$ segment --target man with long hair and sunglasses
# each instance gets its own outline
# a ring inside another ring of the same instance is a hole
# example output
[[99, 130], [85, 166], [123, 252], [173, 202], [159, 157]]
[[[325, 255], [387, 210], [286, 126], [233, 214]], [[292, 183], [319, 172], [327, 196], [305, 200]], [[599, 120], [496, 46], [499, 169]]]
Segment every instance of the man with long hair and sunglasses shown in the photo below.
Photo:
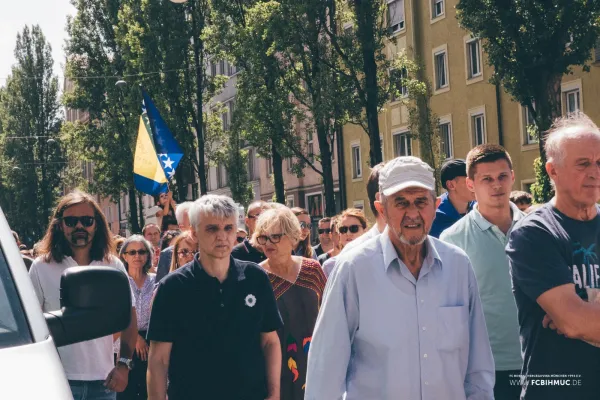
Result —
[[[44, 312], [60, 309], [60, 285], [62, 273], [69, 267], [86, 266], [109, 266], [119, 270], [126, 274], [125, 268], [119, 259], [113, 255], [114, 243], [106, 219], [97, 203], [89, 194], [75, 191], [66, 195], [60, 200], [44, 237], [38, 249], [39, 257], [34, 261], [29, 273], [36, 293]], [[132, 305], [131, 323], [121, 334], [120, 357], [115, 367], [113, 356], [113, 335], [57, 348], [75, 400], [83, 399], [92, 400], [114, 400], [117, 392], [121, 392], [127, 387], [129, 371], [132, 367], [132, 358], [137, 336], [136, 312]]]

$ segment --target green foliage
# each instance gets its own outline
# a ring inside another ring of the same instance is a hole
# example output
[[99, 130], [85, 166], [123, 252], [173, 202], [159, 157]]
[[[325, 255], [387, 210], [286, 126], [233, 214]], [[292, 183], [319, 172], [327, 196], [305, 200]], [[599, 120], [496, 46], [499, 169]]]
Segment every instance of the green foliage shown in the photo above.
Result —
[[536, 181], [531, 186], [531, 193], [533, 197], [534, 204], [543, 204], [550, 200], [554, 195], [554, 189], [552, 185], [551, 181], [547, 174], [545, 170], [545, 165], [542, 161], [540, 157], [539, 157], [534, 160], [534, 168]]
[[25, 243], [30, 246], [44, 234], [52, 209], [61, 190], [61, 176], [64, 166], [64, 156], [58, 136], [61, 122], [58, 98], [58, 79], [53, 74], [53, 61], [50, 48], [39, 26], [25, 27], [17, 36], [15, 51], [16, 62], [4, 88], [0, 90], [0, 203], [12, 228], [18, 232]]
[[[492, 82], [501, 84], [516, 101], [530, 109], [540, 132], [544, 132], [549, 129], [554, 119], [561, 116], [561, 83], [563, 75], [571, 73], [573, 66], [582, 66], [584, 70], [589, 70], [588, 62], [600, 34], [600, 0], [555, 0], [551, 2], [543, 0], [514, 0], [509, 3], [485, 0], [460, 0], [457, 6], [457, 17], [461, 25], [472, 32], [474, 36], [481, 38], [488, 59], [488, 63], [494, 67]], [[542, 164], [546, 161], [543, 134], [538, 141]], [[546, 187], [546, 172], [542, 167], [538, 187]], [[547, 196], [548, 192], [544, 190], [540, 194]]]
[[407, 72], [406, 76], [400, 79], [400, 84], [407, 87], [408, 91], [409, 129], [412, 137], [418, 140], [420, 145], [420, 157], [433, 168], [438, 190], [441, 186], [440, 179], [440, 169], [446, 157], [442, 150], [443, 141], [440, 135], [439, 124], [439, 119], [436, 114], [432, 111], [430, 103], [432, 92], [429, 81], [421, 82], [415, 78], [420, 72], [424, 71], [424, 67], [417, 62], [409, 60], [402, 56], [397, 60]]

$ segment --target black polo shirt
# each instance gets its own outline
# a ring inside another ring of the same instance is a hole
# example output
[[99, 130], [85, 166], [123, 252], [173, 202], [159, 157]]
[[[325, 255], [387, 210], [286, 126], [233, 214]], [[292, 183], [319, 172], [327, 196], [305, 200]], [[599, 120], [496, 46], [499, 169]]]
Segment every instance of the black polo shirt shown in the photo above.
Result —
[[157, 287], [147, 336], [149, 340], [172, 343], [168, 377], [169, 381], [168, 395], [170, 400], [206, 399], [241, 400], [262, 400], [267, 397], [267, 387], [264, 355], [261, 346], [261, 333], [274, 331], [282, 326], [272, 287], [266, 273], [257, 264], [236, 260], [231, 256], [228, 277], [223, 283], [205, 273], [196, 255], [194, 261], [166, 276]]
[[253, 247], [250, 243], [248, 239], [244, 239], [244, 241], [233, 248], [231, 255], [234, 258], [241, 261], [247, 261], [252, 262], [258, 264], [265, 260], [266, 260], [266, 256], [261, 252]]

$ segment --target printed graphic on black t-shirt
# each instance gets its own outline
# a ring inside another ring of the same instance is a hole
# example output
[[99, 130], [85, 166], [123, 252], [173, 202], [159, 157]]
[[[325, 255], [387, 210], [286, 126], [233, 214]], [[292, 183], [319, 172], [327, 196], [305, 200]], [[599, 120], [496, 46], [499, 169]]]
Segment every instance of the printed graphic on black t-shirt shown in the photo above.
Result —
[[512, 232], [507, 248], [510, 263], [515, 299], [517, 305], [524, 362], [522, 376], [513, 383], [523, 385], [522, 400], [557, 400], [574, 399], [583, 400], [600, 399], [600, 349], [580, 340], [567, 338], [548, 328], [543, 328], [542, 321], [546, 312], [537, 304], [537, 297], [558, 286], [573, 283], [577, 292], [581, 293], [587, 288], [600, 288], [600, 216], [588, 221], [577, 221], [566, 216], [548, 204], [521, 220]]

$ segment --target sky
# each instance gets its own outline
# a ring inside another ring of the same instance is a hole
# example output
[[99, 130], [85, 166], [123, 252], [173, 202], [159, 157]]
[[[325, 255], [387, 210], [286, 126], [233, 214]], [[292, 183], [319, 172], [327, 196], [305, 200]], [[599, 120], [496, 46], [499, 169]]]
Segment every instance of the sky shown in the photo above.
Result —
[[63, 68], [65, 63], [63, 46], [67, 35], [65, 30], [67, 15], [75, 15], [75, 8], [70, 4], [70, 0], [0, 0], [1, 5], [0, 20], [0, 86], [3, 86], [15, 62], [14, 51], [17, 33], [22, 30], [24, 26], [39, 24], [47, 40], [51, 44], [54, 61], [54, 73], [59, 76], [59, 83], [62, 84]]

